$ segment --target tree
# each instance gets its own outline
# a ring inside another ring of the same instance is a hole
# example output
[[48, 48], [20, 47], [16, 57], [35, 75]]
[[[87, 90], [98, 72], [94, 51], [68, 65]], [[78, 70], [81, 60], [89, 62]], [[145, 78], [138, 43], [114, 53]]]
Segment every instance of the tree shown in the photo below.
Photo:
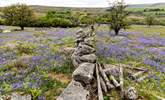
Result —
[[110, 29], [114, 30], [116, 35], [118, 35], [120, 30], [123, 29], [124, 29], [128, 28], [129, 24], [128, 25], [127, 17], [129, 14], [129, 12], [125, 10], [127, 6], [122, 3], [124, 2], [116, 2], [118, 3], [114, 3], [112, 6], [109, 11], [110, 11]]
[[34, 18], [33, 19], [34, 15], [33, 9], [32, 11], [27, 5], [23, 4], [15, 4], [4, 8], [3, 13], [3, 18], [5, 19], [5, 23], [8, 25], [12, 25], [21, 27], [21, 30], [24, 30], [24, 27], [29, 25], [32, 21]]
[[155, 24], [155, 17], [153, 15], [150, 15], [146, 16], [145, 20], [147, 25], [150, 26]]

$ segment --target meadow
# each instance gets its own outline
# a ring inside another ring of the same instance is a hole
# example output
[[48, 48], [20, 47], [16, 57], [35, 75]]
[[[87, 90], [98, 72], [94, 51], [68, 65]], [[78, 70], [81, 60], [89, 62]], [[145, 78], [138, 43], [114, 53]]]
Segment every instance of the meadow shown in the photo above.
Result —
[[[23, 31], [0, 33], [0, 94], [8, 94], [14, 91], [28, 93], [32, 94], [34, 100], [52, 100], [56, 98], [63, 90], [68, 84], [71, 80], [71, 75], [74, 69], [69, 56], [63, 52], [63, 48], [68, 47], [75, 47], [75, 33], [80, 29], [78, 26], [74, 28], [53, 28], [41, 29], [27, 28]], [[144, 25], [132, 25], [129, 29], [121, 31], [118, 36], [115, 36], [113, 32], [109, 30], [108, 25], [102, 25], [96, 29], [96, 45], [97, 55], [102, 63], [111, 64], [118, 64], [120, 63], [129, 65], [133, 67], [145, 67], [149, 69], [152, 73], [150, 77], [139, 84], [132, 82], [128, 80], [124, 82], [126, 86], [133, 86], [137, 89], [141, 99], [146, 100], [156, 100], [152, 94], [156, 94], [160, 96], [165, 97], [165, 61], [165, 26], [153, 26], [149, 27]], [[117, 93], [110, 94], [114, 97], [118, 97]], [[2, 26], [0, 27], [6, 28], [10, 28], [12, 27]], [[88, 31], [88, 27], [83, 29]]]

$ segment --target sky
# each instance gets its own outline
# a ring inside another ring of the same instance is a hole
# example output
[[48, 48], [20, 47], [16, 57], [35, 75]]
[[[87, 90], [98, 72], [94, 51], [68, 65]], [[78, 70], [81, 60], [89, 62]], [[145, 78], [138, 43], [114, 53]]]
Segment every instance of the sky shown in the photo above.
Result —
[[[70, 7], [107, 7], [108, 5], [108, 1], [114, 1], [112, 0], [0, 0], [0, 6], [6, 6], [11, 4], [20, 3], [24, 3], [28, 5], [39, 5], [54, 6]], [[165, 2], [165, 0], [124, 0], [126, 4], [139, 4], [150, 3], [154, 3]]]

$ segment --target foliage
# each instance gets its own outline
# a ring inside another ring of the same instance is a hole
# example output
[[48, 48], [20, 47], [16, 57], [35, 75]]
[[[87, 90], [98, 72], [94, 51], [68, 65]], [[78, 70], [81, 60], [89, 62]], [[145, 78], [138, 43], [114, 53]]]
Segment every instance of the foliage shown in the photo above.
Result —
[[34, 15], [33, 10], [30, 9], [27, 5], [23, 4], [14, 4], [16, 5], [12, 5], [4, 8], [3, 13], [3, 18], [5, 19], [5, 23], [8, 25], [20, 26], [22, 30], [23, 30], [25, 26], [27, 26], [32, 22]]
[[58, 26], [66, 28], [67, 27], [72, 27], [73, 26], [72, 22], [68, 19], [58, 18], [53, 18], [52, 21], [52, 26], [54, 27], [58, 27]]
[[116, 35], [118, 35], [119, 31], [122, 29], [126, 29], [128, 26], [127, 16], [129, 15], [129, 12], [125, 10], [127, 6], [125, 5], [121, 2], [118, 2], [112, 6], [110, 10], [111, 11], [110, 14], [111, 12], [110, 17], [110, 29], [114, 30]]
[[159, 11], [164, 11], [163, 7], [162, 9], [160, 8], [146, 8], [145, 7], [144, 12], [148, 12]]
[[38, 27], [64, 27], [64, 28], [68, 27], [72, 27], [76, 26], [72, 19], [71, 12], [69, 11], [60, 11], [62, 12], [56, 11], [48, 11], [44, 17], [39, 17], [41, 18], [36, 19], [33, 25], [33, 26]]
[[88, 25], [96, 23], [95, 22], [95, 17], [91, 14], [85, 12], [81, 12], [65, 11], [48, 11], [45, 16], [44, 16], [40, 18], [36, 19], [33, 25], [33, 26], [40, 27], [65, 27], [63, 28], [69, 27], [73, 27], [80, 26], [82, 24]]
[[39, 89], [29, 89], [30, 94], [31, 94], [33, 99], [36, 100], [37, 100], [37, 98], [40, 94], [41, 96], [41, 90]]
[[96, 18], [96, 22], [98, 23], [105, 24], [110, 23], [110, 17], [111, 17], [109, 13], [105, 13], [107, 14], [104, 14]]
[[84, 15], [80, 17], [80, 23], [83, 24], [90, 25], [95, 23], [95, 17], [92, 15], [88, 13], [84, 14]]
[[3, 25], [4, 24], [4, 20], [0, 19], [0, 25]]
[[147, 25], [149, 26], [154, 25], [156, 21], [154, 16], [153, 15], [149, 15], [147, 16], [146, 16], [145, 20]]

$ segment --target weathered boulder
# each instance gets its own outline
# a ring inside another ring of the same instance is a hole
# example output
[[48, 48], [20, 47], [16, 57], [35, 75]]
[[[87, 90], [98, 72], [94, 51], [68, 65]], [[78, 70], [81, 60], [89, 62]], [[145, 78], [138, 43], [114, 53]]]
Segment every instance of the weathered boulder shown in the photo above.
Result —
[[90, 46], [83, 44], [79, 44], [78, 48], [75, 50], [75, 53], [81, 56], [83, 55], [90, 54], [94, 53], [95, 51], [95, 49]]
[[82, 83], [72, 80], [70, 84], [68, 86], [63, 92], [57, 99], [58, 100], [88, 100], [89, 98], [89, 91], [88, 91], [85, 89], [84, 88], [81, 84]]
[[95, 63], [97, 58], [95, 54], [87, 54], [89, 55], [84, 55], [79, 58], [82, 62], [86, 62]]
[[84, 32], [83, 29], [82, 29], [78, 30], [78, 32], [76, 33], [76, 37], [77, 39], [82, 38], [86, 38], [87, 37], [87, 33]]
[[11, 98], [11, 100], [32, 100], [32, 99], [31, 95], [22, 95], [18, 93], [12, 93]]
[[97, 58], [95, 54], [91, 54], [80, 56], [74, 54], [71, 56], [72, 62], [73, 64], [76, 69], [79, 65], [80, 64], [84, 62], [95, 63]]
[[32, 100], [32, 96], [28, 94], [22, 94], [15, 92], [10, 95], [1, 96], [0, 99], [1, 100]]
[[128, 90], [125, 91], [125, 95], [126, 99], [131, 100], [137, 100], [138, 96], [136, 89], [133, 87], [129, 87]]
[[76, 54], [76, 52], [74, 52], [71, 57], [72, 62], [75, 68], [77, 68], [78, 67], [80, 63], [79, 56], [80, 55]]
[[94, 72], [95, 64], [91, 63], [89, 63], [85, 62], [85, 63], [80, 64], [78, 68], [74, 71], [72, 75], [74, 80], [87, 84], [91, 83], [91, 80], [92, 82]]
[[88, 45], [93, 47], [94, 43], [94, 37], [89, 37], [84, 39], [84, 44]]
[[75, 59], [72, 59], [72, 63], [75, 68], [77, 68], [79, 66], [79, 62]]

